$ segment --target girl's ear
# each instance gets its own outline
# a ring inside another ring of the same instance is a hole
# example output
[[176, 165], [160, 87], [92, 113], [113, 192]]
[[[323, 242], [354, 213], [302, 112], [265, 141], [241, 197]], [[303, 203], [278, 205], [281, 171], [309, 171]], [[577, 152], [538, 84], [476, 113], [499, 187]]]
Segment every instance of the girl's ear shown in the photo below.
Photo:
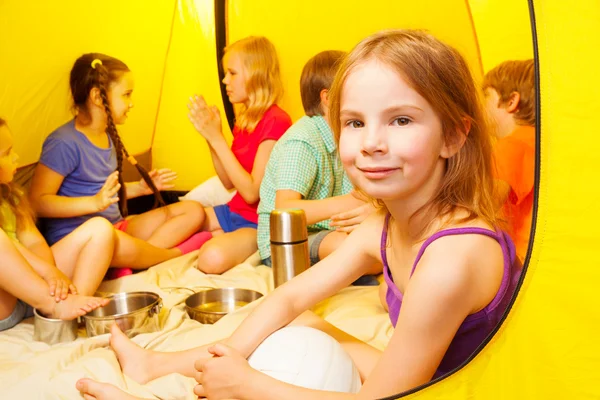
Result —
[[441, 152], [440, 156], [447, 159], [453, 156], [458, 153], [463, 146], [466, 140], [471, 128], [471, 121], [463, 117], [463, 125], [462, 129], [457, 129], [457, 132], [446, 140]]
[[100, 92], [99, 88], [95, 87], [94, 87], [90, 90], [89, 97], [90, 101], [95, 105], [100, 106], [98, 107], [103, 107], [103, 103]]

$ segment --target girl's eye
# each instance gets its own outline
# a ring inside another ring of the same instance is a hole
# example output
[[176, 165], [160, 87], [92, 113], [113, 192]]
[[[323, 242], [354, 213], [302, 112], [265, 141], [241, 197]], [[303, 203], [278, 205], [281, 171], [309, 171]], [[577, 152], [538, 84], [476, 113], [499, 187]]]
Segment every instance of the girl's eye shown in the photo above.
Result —
[[351, 126], [353, 128], [360, 128], [364, 127], [364, 123], [360, 121], [356, 120], [349, 120], [351, 121], [347, 121], [345, 125], [347, 126]]
[[409, 124], [411, 122], [409, 118], [405, 117], [399, 117], [394, 120], [394, 123], [399, 126], [405, 126]]

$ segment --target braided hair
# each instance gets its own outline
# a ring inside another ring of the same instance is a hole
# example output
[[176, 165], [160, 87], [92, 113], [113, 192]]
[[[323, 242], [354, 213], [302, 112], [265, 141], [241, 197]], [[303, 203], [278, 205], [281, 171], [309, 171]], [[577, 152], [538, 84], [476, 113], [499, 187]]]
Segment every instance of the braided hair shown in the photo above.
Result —
[[115, 58], [99, 53], [87, 53], [77, 59], [70, 73], [70, 86], [76, 112], [85, 112], [88, 97], [92, 88], [97, 88], [100, 92], [101, 99], [107, 116], [107, 124], [106, 131], [115, 149], [117, 161], [118, 180], [121, 186], [119, 190], [119, 208], [123, 217], [128, 216], [126, 188], [122, 173], [124, 156], [138, 171], [155, 196], [155, 206], [164, 206], [165, 203], [160, 193], [149, 175], [148, 171], [137, 162], [134, 157], [130, 155], [124, 145], [116, 128], [108, 99], [108, 91], [111, 83], [117, 81], [125, 73], [130, 71], [126, 64]]

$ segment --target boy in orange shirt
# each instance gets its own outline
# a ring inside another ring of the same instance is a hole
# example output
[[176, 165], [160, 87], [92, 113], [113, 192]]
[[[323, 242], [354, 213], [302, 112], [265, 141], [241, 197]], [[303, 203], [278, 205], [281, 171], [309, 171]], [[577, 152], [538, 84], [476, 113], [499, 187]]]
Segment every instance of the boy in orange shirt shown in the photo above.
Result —
[[499, 203], [503, 208], [503, 215], [508, 224], [508, 231], [515, 244], [517, 255], [522, 262], [524, 260], [528, 247], [531, 226], [535, 169], [535, 129], [536, 117], [534, 63], [532, 59], [521, 61], [505, 61], [487, 73], [483, 83], [487, 110], [491, 118], [498, 140], [495, 147], [496, 174], [499, 196]]

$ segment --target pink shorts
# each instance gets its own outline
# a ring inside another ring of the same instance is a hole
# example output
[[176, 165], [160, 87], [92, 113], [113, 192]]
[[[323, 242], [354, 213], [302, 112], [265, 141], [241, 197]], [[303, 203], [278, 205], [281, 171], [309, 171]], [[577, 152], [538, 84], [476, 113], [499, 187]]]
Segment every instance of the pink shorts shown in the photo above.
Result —
[[125, 232], [126, 232], [128, 226], [129, 220], [125, 219], [123, 219], [113, 224], [114, 228], [120, 231]]

